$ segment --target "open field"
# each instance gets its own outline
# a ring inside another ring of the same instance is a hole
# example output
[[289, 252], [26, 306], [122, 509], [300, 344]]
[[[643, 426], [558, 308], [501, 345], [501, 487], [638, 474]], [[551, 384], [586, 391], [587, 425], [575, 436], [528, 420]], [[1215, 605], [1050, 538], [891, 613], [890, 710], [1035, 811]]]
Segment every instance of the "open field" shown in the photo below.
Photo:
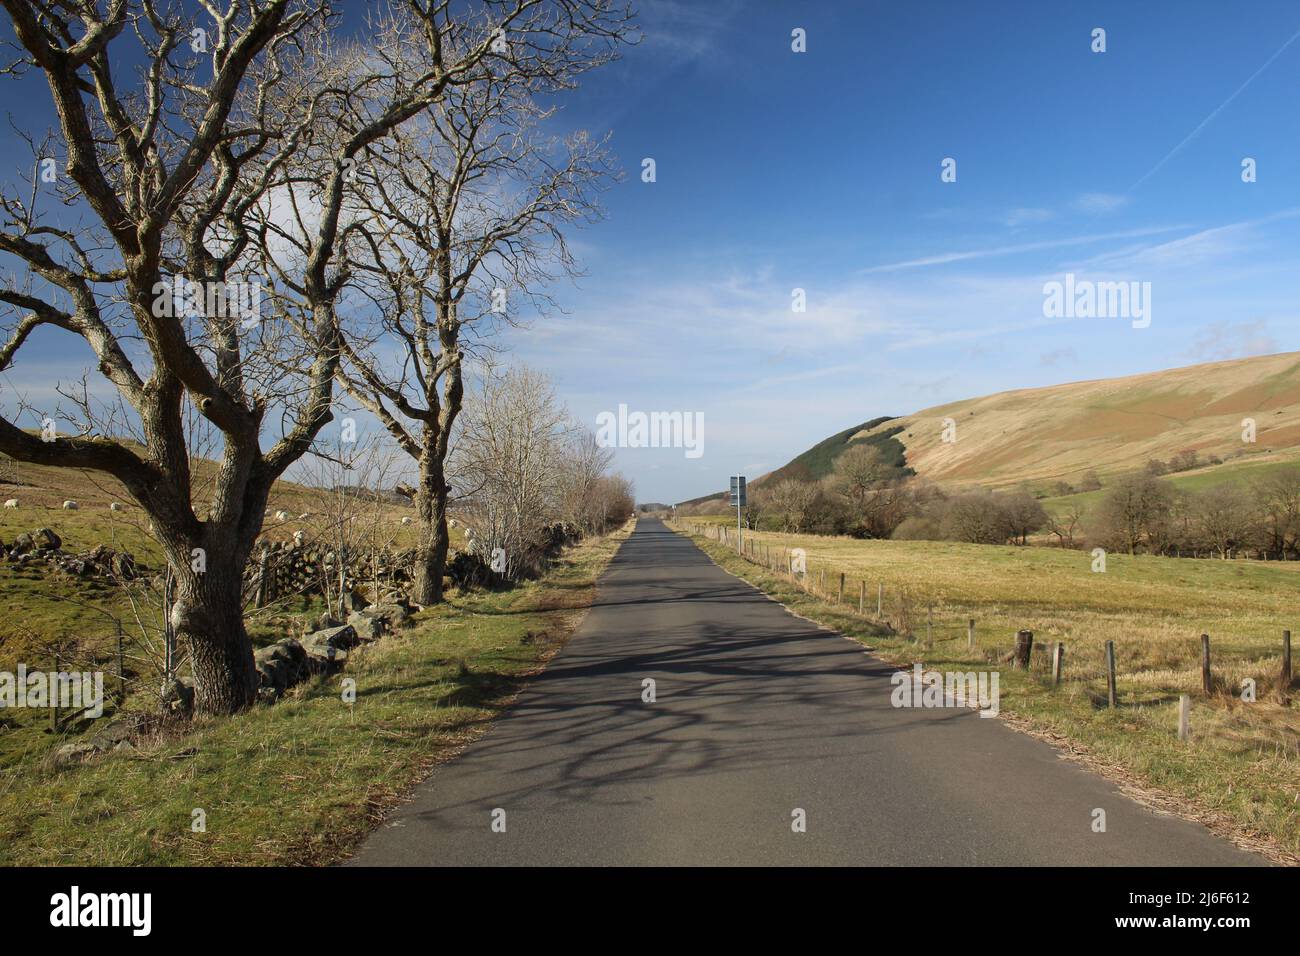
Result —
[[[1245, 485], [1266, 478], [1281, 469], [1295, 467], [1299, 460], [1290, 457], [1266, 455], [1246, 457], [1227, 461], [1220, 465], [1200, 468], [1184, 472], [1161, 475], [1161, 480], [1182, 491], [1197, 492], [1225, 484]], [[1085, 524], [1089, 513], [1094, 511], [1106, 494], [1106, 486], [1101, 489], [1065, 495], [1049, 495], [1041, 500], [1042, 506], [1051, 513], [1060, 514], [1076, 504], [1084, 508]]]
[[[338, 860], [411, 785], [482, 732], [518, 691], [523, 680], [558, 650], [592, 601], [595, 581], [631, 525], [620, 533], [580, 544], [566, 553], [544, 578], [506, 591], [454, 595], [449, 602], [417, 614], [408, 629], [358, 649], [340, 674], [316, 678], [291, 690], [282, 701], [231, 718], [196, 722], [185, 736], [159, 739], [73, 767], [56, 769], [40, 759], [0, 768], [0, 865], [157, 865], [320, 864]], [[356, 704], [342, 703], [339, 684], [344, 677], [357, 680]], [[205, 811], [207, 832], [191, 832], [193, 810]]]
[[[17, 534], [41, 527], [53, 528], [64, 540], [64, 550], [75, 551], [105, 544], [116, 549], [130, 551], [147, 565], [161, 566], [162, 554], [149, 530], [148, 517], [112, 477], [84, 471], [21, 463], [9, 466], [16, 470], [17, 483], [0, 476], [0, 500], [18, 499], [18, 509], [0, 509], [0, 540], [11, 541]], [[290, 541], [297, 530], [311, 531], [312, 520], [298, 518], [304, 512], [318, 517], [330, 500], [328, 492], [285, 481], [273, 486], [262, 536], [269, 541]], [[414, 508], [406, 501], [380, 504], [380, 511], [397, 548], [409, 547], [416, 542], [415, 526], [401, 526], [401, 516], [415, 516]], [[205, 461], [194, 466], [200, 477], [195, 481], [200, 491], [203, 487], [203, 473], [212, 469]], [[277, 522], [273, 516], [278, 509], [289, 512], [289, 521]], [[62, 510], [62, 502], [70, 499], [80, 504], [78, 510]], [[113, 512], [110, 505], [115, 502], [125, 506], [123, 511]], [[453, 545], [458, 532], [453, 530]]]
[[[1300, 853], [1300, 713], [1277, 702], [1282, 629], [1300, 630], [1294, 597], [1300, 587], [1300, 563], [1198, 560], [1110, 554], [1105, 573], [1093, 573], [1088, 552], [924, 542], [874, 541], [746, 531], [746, 537], [784, 562], [789, 548], [806, 549], [809, 584], [816, 590], [825, 573], [825, 594], [808, 594], [785, 575], [746, 562], [708, 537], [695, 537], [716, 559], [801, 613], [863, 640], [888, 660], [905, 665], [919, 659], [931, 668], [997, 666], [1002, 676], [1002, 709], [1014, 719], [1086, 753], [1093, 764], [1136, 785], [1172, 795], [1194, 815], [1250, 838], [1266, 838], [1281, 855]], [[1020, 628], [1034, 631], [1035, 652], [1029, 675], [995, 662], [1010, 651]], [[1208, 699], [1200, 691], [1200, 634], [1210, 633], [1216, 690]], [[1115, 641], [1119, 708], [1107, 709], [1103, 645]], [[1050, 687], [1047, 645], [1065, 643], [1064, 681], [1057, 691]], [[1178, 695], [1192, 694], [1191, 742], [1176, 740]], [[678, 529], [716, 530], [735, 525], [722, 517], [678, 522]], [[877, 586], [883, 586], [882, 619], [898, 633], [883, 633], [875, 623]], [[1241, 681], [1256, 680], [1258, 701], [1241, 700]], [[840, 572], [846, 573], [846, 606], [835, 606]], [[866, 583], [866, 616], [857, 615], [860, 581]], [[976, 648], [968, 647], [967, 620], [975, 617]]]

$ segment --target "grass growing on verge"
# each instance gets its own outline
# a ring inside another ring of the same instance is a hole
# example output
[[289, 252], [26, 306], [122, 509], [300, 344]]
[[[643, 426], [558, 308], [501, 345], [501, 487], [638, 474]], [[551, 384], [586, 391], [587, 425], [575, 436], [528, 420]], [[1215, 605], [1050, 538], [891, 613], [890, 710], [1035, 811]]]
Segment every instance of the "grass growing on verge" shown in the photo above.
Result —
[[[418, 614], [409, 628], [357, 651], [340, 674], [303, 684], [275, 706], [260, 706], [238, 717], [195, 724], [188, 733], [60, 771], [45, 760], [0, 769], [0, 865], [161, 865], [324, 864], [340, 859], [372, 828], [379, 817], [432, 768], [476, 737], [507, 706], [524, 682], [560, 648], [593, 600], [595, 581], [630, 527], [612, 536], [582, 543], [566, 553], [544, 578], [505, 592], [474, 592]], [[356, 704], [342, 702], [341, 680], [356, 679]], [[206, 814], [206, 832], [191, 832], [193, 810]]]
[[[1014, 725], [1042, 736], [1130, 787], [1150, 803], [1200, 820], [1283, 862], [1300, 862], [1300, 698], [1285, 708], [1275, 700], [1282, 627], [1300, 634], [1293, 598], [1300, 586], [1300, 564], [1109, 556], [1107, 574], [1092, 574], [1090, 554], [1069, 551], [920, 542], [898, 542], [746, 532], [746, 536], [784, 558], [789, 547], [807, 550], [808, 581], [815, 591], [825, 569], [825, 593], [819, 596], [705, 536], [690, 535], [717, 563], [763, 590], [795, 612], [862, 642], [884, 659], [909, 668], [914, 661], [938, 671], [996, 669], [1000, 672], [1001, 709]], [[1016, 629], [1033, 630], [1035, 647], [1030, 671], [1023, 673], [997, 661], [1012, 649]], [[1199, 634], [1212, 634], [1212, 664], [1220, 689], [1208, 699], [1200, 693]], [[1102, 648], [1106, 639], [1116, 642], [1119, 708], [1107, 708]], [[1179, 694], [1192, 695], [1191, 741], [1177, 740], [1177, 703]], [[1048, 646], [1065, 643], [1064, 681], [1056, 690], [1050, 686]], [[883, 617], [912, 638], [876, 623], [877, 583], [884, 583]], [[1259, 700], [1248, 704], [1239, 697], [1242, 677], [1256, 678]], [[840, 571], [847, 575], [845, 605], [836, 605]], [[867, 582], [865, 615], [858, 615], [859, 581]], [[976, 618], [976, 648], [968, 648], [967, 619]], [[934, 622], [927, 647], [927, 617], [931, 605]]]

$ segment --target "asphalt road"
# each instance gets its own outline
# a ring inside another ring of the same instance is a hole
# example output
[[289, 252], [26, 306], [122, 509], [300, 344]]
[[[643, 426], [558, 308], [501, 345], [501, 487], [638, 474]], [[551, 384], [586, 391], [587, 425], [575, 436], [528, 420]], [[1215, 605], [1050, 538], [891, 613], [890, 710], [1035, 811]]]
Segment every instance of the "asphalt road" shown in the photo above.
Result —
[[[859, 645], [800, 619], [717, 567], [689, 541], [654, 520], [642, 519], [600, 581], [597, 603], [570, 642], [483, 739], [430, 776], [358, 850], [352, 865], [786, 864], [949, 865], [1257, 865], [1265, 862], [1192, 823], [1153, 813], [1122, 795], [1112, 784], [1059, 757], [1051, 747], [965, 709], [894, 708], [889, 666], [867, 655]], [[642, 702], [645, 678], [655, 680], [656, 702]], [[1106, 832], [1092, 831], [1096, 808], [1106, 811]], [[804, 811], [805, 833], [792, 829], [796, 809]]]

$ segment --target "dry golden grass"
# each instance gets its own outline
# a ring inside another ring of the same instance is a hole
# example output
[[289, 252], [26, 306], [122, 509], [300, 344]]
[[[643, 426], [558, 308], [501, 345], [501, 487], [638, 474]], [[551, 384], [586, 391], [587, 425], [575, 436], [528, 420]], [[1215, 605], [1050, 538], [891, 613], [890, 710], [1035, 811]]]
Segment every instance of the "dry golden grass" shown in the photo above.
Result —
[[[896, 437], [906, 446], [908, 463], [923, 476], [947, 484], [1013, 485], [1018, 483], [1076, 479], [1090, 469], [1105, 474], [1131, 470], [1151, 458], [1166, 459], [1186, 447], [1225, 458], [1240, 455], [1246, 460], [1292, 460], [1300, 455], [1300, 353], [1293, 352], [1174, 369], [1126, 377], [1010, 391], [935, 407], [880, 425], [879, 430], [905, 426]], [[1258, 440], [1252, 445], [1241, 442], [1242, 418], [1256, 419]], [[956, 422], [956, 442], [942, 442], [945, 417]]]

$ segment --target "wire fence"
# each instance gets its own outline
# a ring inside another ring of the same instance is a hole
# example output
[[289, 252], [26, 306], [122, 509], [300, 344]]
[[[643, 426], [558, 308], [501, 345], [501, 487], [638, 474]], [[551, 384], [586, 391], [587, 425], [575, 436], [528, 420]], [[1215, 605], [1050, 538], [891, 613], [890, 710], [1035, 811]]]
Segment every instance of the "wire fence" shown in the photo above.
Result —
[[[1188, 643], [1200, 652], [1156, 667], [1143, 667], [1137, 654], [1126, 654], [1113, 640], [1069, 642], [1050, 637], [1035, 639], [1035, 631], [1018, 626], [980, 624], [981, 607], [960, 605], [927, 592], [923, 586], [909, 586], [858, 576], [824, 560], [810, 560], [803, 549], [772, 545], [755, 532], [741, 532], [724, 524], [677, 520], [676, 525], [734, 551], [746, 561], [784, 579], [840, 613], [858, 616], [921, 648], [953, 658], [1020, 668], [1047, 684], [1083, 692], [1098, 706], [1117, 707], [1127, 703], [1152, 703], [1177, 699], [1186, 690], [1208, 698], [1270, 699], [1288, 706], [1295, 693], [1290, 630], [1279, 630], [1276, 657], [1216, 660], [1213, 642], [1207, 633]], [[1196, 688], [1183, 686], [1185, 675], [1195, 681]], [[1246, 670], [1257, 676], [1241, 677]]]

